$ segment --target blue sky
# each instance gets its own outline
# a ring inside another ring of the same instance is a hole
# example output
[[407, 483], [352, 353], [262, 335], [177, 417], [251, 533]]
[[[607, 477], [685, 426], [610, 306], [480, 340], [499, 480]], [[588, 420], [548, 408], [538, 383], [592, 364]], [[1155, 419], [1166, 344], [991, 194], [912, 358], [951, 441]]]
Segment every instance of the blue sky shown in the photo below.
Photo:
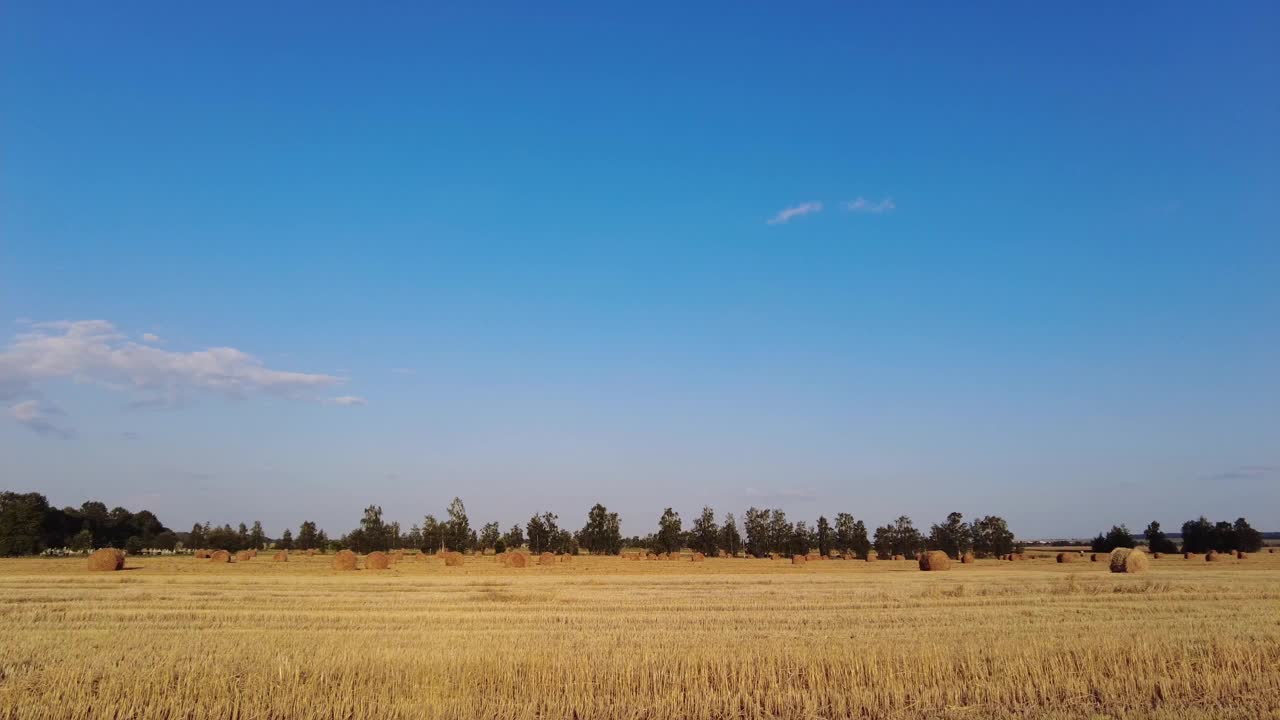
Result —
[[512, 523], [549, 509], [576, 528], [596, 500], [622, 513], [626, 534], [650, 532], [667, 504], [689, 518], [705, 503], [724, 511], [779, 504], [799, 519], [846, 510], [874, 525], [906, 512], [924, 527], [951, 512], [1003, 514], [1021, 536], [1088, 535], [1113, 523], [1174, 525], [1202, 513], [1280, 530], [1280, 11], [1274, 3], [1104, 5], [1072, 7], [742, 3], [617, 6], [439, 4], [358, 12], [339, 4], [17, 4], [0, 17], [0, 314], [0, 486], [42, 491], [60, 505], [88, 499], [151, 509], [171, 526], [262, 519], [271, 533], [311, 517], [334, 533], [349, 529], [369, 502], [408, 525], [461, 494], [474, 521]]

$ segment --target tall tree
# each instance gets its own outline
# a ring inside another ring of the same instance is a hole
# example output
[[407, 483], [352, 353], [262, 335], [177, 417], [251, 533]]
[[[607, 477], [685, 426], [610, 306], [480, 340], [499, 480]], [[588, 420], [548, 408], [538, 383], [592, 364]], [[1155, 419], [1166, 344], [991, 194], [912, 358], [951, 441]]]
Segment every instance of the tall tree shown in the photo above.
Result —
[[972, 543], [969, 527], [964, 523], [962, 514], [958, 512], [953, 512], [948, 515], [947, 520], [943, 525], [933, 525], [931, 531], [928, 543], [929, 547], [945, 552], [950, 557], [958, 559], [970, 550]]
[[741, 551], [743, 543], [742, 538], [739, 532], [735, 518], [732, 513], [726, 513], [720, 532], [720, 546], [731, 556], [735, 556]]
[[[200, 523], [194, 523], [192, 529], [189, 534], [186, 546], [191, 549], [205, 549], [206, 541], [204, 529]], [[87, 533], [88, 528], [84, 529]]]
[[527, 539], [530, 551], [536, 554], [550, 551], [554, 540], [559, 530], [555, 524], [556, 516], [548, 512], [541, 515], [534, 515], [526, 525]]
[[9, 556], [36, 554], [44, 550], [47, 545], [43, 529], [49, 506], [47, 499], [39, 493], [28, 493], [22, 494], [6, 491], [0, 493], [0, 555]]
[[285, 550], [289, 550], [293, 549], [293, 536], [290, 529], [286, 528], [283, 531], [279, 544], [280, 549]]
[[1144, 531], [1144, 535], [1150, 552], [1173, 553], [1177, 552], [1177, 547], [1167, 536], [1161, 529], [1159, 522], [1152, 521]]
[[610, 513], [604, 505], [597, 503], [589, 511], [586, 523], [583, 528], [579, 531], [577, 539], [578, 544], [592, 554], [617, 554], [621, 552], [622, 542], [619, 517], [617, 513]]
[[789, 523], [783, 510], [779, 509], [772, 509], [769, 520], [769, 552], [787, 553], [791, 546], [794, 527]]
[[265, 548], [267, 540], [264, 530], [260, 521], [254, 521], [252, 528], [249, 533], [248, 544], [251, 549], [260, 550]]
[[460, 498], [455, 497], [447, 509], [448, 519], [445, 531], [445, 545], [448, 550], [459, 552], [470, 550], [471, 529], [464, 505]]
[[793, 526], [785, 550], [786, 554], [793, 555], [805, 555], [811, 550], [811, 535], [809, 530], [805, 521], [798, 521]]
[[714, 510], [709, 506], [704, 506], [699, 516], [694, 522], [690, 536], [690, 545], [693, 549], [706, 555], [712, 555], [716, 553], [719, 531], [714, 516]]
[[486, 550], [495, 549], [497, 545], [501, 542], [501, 534], [497, 522], [490, 522], [483, 526], [478, 538], [478, 545], [481, 550]]
[[388, 550], [386, 526], [382, 518], [382, 507], [370, 504], [365, 510], [360, 525], [361, 536], [355, 549], [359, 552], [383, 551]]
[[681, 547], [682, 523], [678, 513], [674, 512], [669, 506], [664, 512], [659, 521], [658, 531], [654, 539], [656, 551], [662, 553], [672, 553], [680, 551]]
[[318, 549], [321, 547], [318, 541], [316, 523], [310, 520], [302, 522], [297, 539], [297, 548], [304, 550]]
[[422, 547], [423, 552], [434, 553], [440, 550], [444, 547], [444, 536], [445, 524], [439, 522], [434, 515], [429, 514], [425, 516], [422, 531]]
[[1262, 534], [1251, 526], [1245, 518], [1238, 518], [1234, 524], [1234, 532], [1237, 545], [1236, 548], [1243, 551], [1253, 553], [1260, 551], [1262, 549], [1264, 541]]
[[831, 553], [835, 548], [834, 533], [829, 522], [825, 516], [820, 516], [817, 522], [816, 531], [816, 543], [819, 553], [824, 557], [829, 557]]
[[988, 516], [973, 521], [970, 528], [970, 539], [974, 554], [980, 557], [999, 557], [1013, 552], [1015, 539], [1013, 533], [1009, 531], [1005, 520], [998, 516]]
[[769, 510], [752, 507], [746, 511], [744, 518], [744, 528], [746, 535], [746, 550], [748, 554], [757, 557], [762, 557], [768, 554], [770, 545], [769, 528]]
[[522, 547], [525, 543], [524, 533], [519, 525], [513, 525], [503, 537], [503, 543], [507, 550], [514, 550]]

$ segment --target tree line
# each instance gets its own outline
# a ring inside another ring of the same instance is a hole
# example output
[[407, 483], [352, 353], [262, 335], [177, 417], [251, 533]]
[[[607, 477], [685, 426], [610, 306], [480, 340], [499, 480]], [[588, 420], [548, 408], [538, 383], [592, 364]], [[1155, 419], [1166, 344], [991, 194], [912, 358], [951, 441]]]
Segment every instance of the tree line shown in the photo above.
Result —
[[[1234, 523], [1225, 521], [1214, 523], [1202, 516], [1195, 520], [1186, 521], [1182, 526], [1182, 550], [1162, 530], [1158, 522], [1152, 521], [1143, 533], [1147, 546], [1152, 552], [1171, 553], [1184, 552], [1205, 553], [1211, 550], [1219, 552], [1258, 552], [1264, 545], [1263, 534], [1251, 526], [1245, 518], [1238, 518]], [[1093, 552], [1108, 552], [1119, 547], [1132, 548], [1137, 546], [1137, 540], [1123, 524], [1097, 535], [1091, 542]]]
[[[925, 550], [941, 550], [955, 558], [971, 552], [978, 557], [997, 557], [1022, 550], [1003, 518], [989, 515], [966, 522], [958, 511], [922, 533], [906, 515], [870, 531], [864, 522], [844, 511], [812, 522], [790, 520], [783, 509], [750, 507], [739, 520], [731, 511], [718, 520], [713, 508], [705, 506], [686, 529], [679, 513], [666, 507], [652, 533], [623, 537], [619, 515], [598, 503], [591, 507], [580, 530], [561, 527], [559, 515], [548, 511], [533, 514], [528, 521], [503, 531], [495, 521], [473, 528], [462, 500], [455, 497], [440, 519], [431, 513], [405, 531], [398, 522], [385, 522], [381, 506], [367, 506], [356, 528], [332, 540], [314, 521], [303, 521], [296, 533], [286, 528], [278, 538], [269, 537], [260, 522], [218, 525], [196, 523], [188, 533], [171, 532], [149, 511], [132, 512], [120, 506], [109, 511], [103, 503], [89, 500], [77, 508], [52, 508], [43, 494], [2, 492], [0, 496], [0, 555], [26, 555], [60, 547], [80, 551], [109, 546], [133, 551], [207, 548], [234, 551], [249, 549], [324, 550], [351, 549], [360, 553], [411, 547], [430, 554], [438, 551], [475, 552], [526, 548], [532, 552], [618, 554], [626, 547], [667, 554], [687, 548], [709, 555], [724, 554], [760, 557], [818, 552], [866, 559], [873, 549], [878, 557], [914, 556]], [[1203, 517], [1183, 524], [1183, 550], [1193, 552], [1241, 550], [1254, 553], [1263, 546], [1263, 536], [1245, 521], [1211, 523]], [[1122, 524], [1092, 540], [1096, 552], [1137, 545], [1137, 540]], [[1157, 552], [1178, 552], [1178, 548], [1153, 521], [1144, 533], [1148, 547]]]

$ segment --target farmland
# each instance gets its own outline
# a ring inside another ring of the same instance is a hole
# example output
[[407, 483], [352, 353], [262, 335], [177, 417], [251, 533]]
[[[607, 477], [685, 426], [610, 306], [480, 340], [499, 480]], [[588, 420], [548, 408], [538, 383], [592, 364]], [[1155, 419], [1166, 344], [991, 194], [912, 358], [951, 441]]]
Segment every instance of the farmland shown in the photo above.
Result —
[[184, 556], [129, 558], [124, 572], [89, 573], [83, 558], [0, 560], [0, 718], [847, 718], [1280, 718], [1280, 553], [1221, 563], [1165, 556], [1142, 575], [1113, 575], [1102, 562], [1055, 563], [1048, 553], [1023, 562], [984, 561], [926, 574], [909, 561], [824, 561], [795, 566], [786, 561], [711, 558], [702, 563], [575, 556], [572, 562], [515, 569], [477, 555], [452, 568], [438, 558], [411, 558], [382, 571], [335, 572], [327, 556], [217, 564]]

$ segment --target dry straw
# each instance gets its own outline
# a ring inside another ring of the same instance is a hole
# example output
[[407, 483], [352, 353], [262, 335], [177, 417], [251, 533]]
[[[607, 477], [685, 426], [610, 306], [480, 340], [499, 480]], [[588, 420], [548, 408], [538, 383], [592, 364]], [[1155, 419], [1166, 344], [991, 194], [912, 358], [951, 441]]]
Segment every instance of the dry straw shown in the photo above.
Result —
[[210, 561], [214, 563], [227, 563], [231, 562], [231, 553], [225, 550], [216, 550], [211, 553], [209, 557]]
[[365, 568], [369, 570], [387, 570], [390, 566], [390, 560], [387, 554], [379, 551], [370, 552], [366, 557]]
[[1111, 552], [1109, 565], [1110, 571], [1114, 573], [1138, 573], [1145, 572], [1148, 568], [1148, 556], [1139, 549], [1117, 548]]
[[117, 571], [124, 569], [125, 559], [125, 555], [121, 550], [114, 548], [103, 548], [93, 552], [88, 559], [88, 569], [92, 571]]
[[247, 562], [251, 560], [254, 556], [251, 551], [244, 550], [246, 551], [240, 551], [236, 553], [235, 558], [236, 562]]
[[919, 555], [918, 561], [919, 569], [923, 571], [942, 571], [949, 570], [951, 566], [951, 559], [945, 552], [938, 550], [932, 550]]
[[539, 560], [539, 565], [548, 566], [556, 564], [556, 557], [553, 553], [545, 552], [540, 555]]
[[450, 567], [459, 567], [463, 565], [464, 559], [462, 554], [457, 552], [445, 552], [443, 556], [445, 566]]
[[1056, 563], [1070, 563], [1075, 562], [1078, 556], [1075, 552], [1059, 552], [1056, 557]]
[[692, 554], [691, 562], [705, 562], [705, 555], [700, 552], [696, 552]]
[[337, 552], [334, 557], [332, 565], [334, 570], [352, 571], [357, 569], [357, 556], [353, 551], [345, 549]]
[[975, 562], [975, 558], [974, 553], [970, 552], [964, 554], [961, 558], [961, 564], [972, 564]]
[[529, 556], [522, 552], [514, 552], [509, 555], [508, 560], [509, 567], [519, 568], [523, 568], [527, 566], [529, 562]]
[[805, 555], [798, 555], [793, 555], [791, 560], [793, 565], [801, 565], [805, 564], [807, 560]]
[[288, 553], [283, 551], [279, 551], [274, 554], [272, 558], [273, 562], [288, 562]]

